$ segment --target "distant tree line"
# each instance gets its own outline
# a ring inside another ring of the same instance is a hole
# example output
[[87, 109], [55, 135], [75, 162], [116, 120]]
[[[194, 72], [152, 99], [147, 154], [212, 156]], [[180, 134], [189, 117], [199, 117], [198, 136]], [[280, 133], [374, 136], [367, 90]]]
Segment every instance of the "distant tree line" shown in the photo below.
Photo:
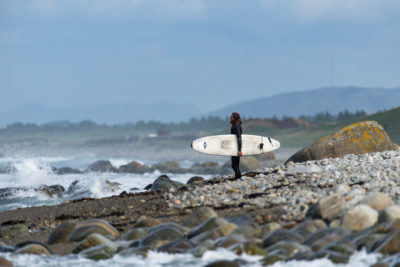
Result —
[[368, 114], [364, 111], [360, 110], [358, 110], [353, 113], [345, 109], [345, 110], [340, 112], [336, 115], [333, 115], [328, 112], [320, 112], [312, 116], [305, 116], [303, 115], [298, 118], [305, 120], [315, 124], [319, 124], [335, 122], [340, 122], [347, 121], [360, 118], [365, 116]]
[[[5, 129], [0, 129], [0, 131], [4, 133], [32, 132], [43, 131], [48, 132], [71, 131], [84, 131], [108, 128], [109, 129], [126, 129], [139, 130], [149, 132], [155, 132], [160, 131], [165, 133], [172, 132], [186, 132], [190, 133], [204, 131], [212, 131], [219, 130], [230, 127], [228, 118], [223, 118], [212, 116], [197, 118], [193, 118], [186, 122], [172, 123], [165, 123], [152, 120], [148, 121], [139, 121], [135, 123], [130, 123], [110, 125], [96, 123], [90, 120], [85, 120], [77, 123], [66, 121], [51, 122], [40, 125], [33, 123], [23, 123], [19, 122], [7, 125]], [[316, 124], [345, 121], [355, 119], [366, 116], [366, 111], [357, 111], [353, 113], [347, 110], [345, 110], [335, 115], [333, 115], [327, 112], [322, 112], [318, 113], [313, 116], [300, 116], [299, 118], [310, 122]], [[284, 117], [280, 120], [285, 120], [290, 117]], [[279, 120], [275, 115], [272, 119]], [[246, 117], [242, 120], [245, 121]]]

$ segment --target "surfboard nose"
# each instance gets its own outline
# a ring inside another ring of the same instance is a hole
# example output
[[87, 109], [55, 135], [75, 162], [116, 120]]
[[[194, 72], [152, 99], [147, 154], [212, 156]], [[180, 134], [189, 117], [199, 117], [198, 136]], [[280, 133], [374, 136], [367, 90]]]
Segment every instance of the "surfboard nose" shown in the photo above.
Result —
[[191, 148], [193, 148], [193, 142], [191, 142]]

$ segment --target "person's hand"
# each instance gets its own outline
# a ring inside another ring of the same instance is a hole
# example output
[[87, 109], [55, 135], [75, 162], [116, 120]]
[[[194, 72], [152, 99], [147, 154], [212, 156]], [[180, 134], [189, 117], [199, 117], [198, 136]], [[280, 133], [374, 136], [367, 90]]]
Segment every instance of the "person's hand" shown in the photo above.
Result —
[[239, 157], [243, 156], [242, 152], [240, 151], [238, 151], [237, 154]]

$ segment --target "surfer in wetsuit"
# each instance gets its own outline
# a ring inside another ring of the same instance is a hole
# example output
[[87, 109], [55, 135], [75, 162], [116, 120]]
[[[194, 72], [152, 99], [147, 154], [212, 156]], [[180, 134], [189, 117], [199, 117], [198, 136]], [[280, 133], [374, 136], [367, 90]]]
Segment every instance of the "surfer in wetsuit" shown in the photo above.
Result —
[[237, 136], [238, 148], [237, 156], [233, 156], [231, 157], [232, 165], [231, 165], [235, 173], [235, 179], [240, 179], [241, 177], [241, 173], [239, 168], [240, 158], [242, 155], [242, 150], [241, 152], [242, 144], [242, 140], [241, 136], [242, 134], [241, 121], [239, 113], [233, 112], [231, 115], [230, 119], [231, 127], [231, 134], [233, 134]]

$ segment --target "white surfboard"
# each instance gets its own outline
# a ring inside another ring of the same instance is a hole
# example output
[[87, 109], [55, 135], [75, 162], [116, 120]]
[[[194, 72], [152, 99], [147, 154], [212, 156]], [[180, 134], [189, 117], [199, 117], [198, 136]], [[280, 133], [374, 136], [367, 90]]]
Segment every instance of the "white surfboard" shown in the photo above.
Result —
[[[227, 156], [236, 156], [238, 149], [237, 139], [236, 135], [218, 135], [212, 136], [204, 137], [194, 140], [191, 145], [193, 149], [199, 152], [207, 154]], [[243, 156], [249, 155], [253, 155], [265, 153], [278, 149], [281, 143], [269, 137], [250, 135], [242, 135], [242, 152]]]

